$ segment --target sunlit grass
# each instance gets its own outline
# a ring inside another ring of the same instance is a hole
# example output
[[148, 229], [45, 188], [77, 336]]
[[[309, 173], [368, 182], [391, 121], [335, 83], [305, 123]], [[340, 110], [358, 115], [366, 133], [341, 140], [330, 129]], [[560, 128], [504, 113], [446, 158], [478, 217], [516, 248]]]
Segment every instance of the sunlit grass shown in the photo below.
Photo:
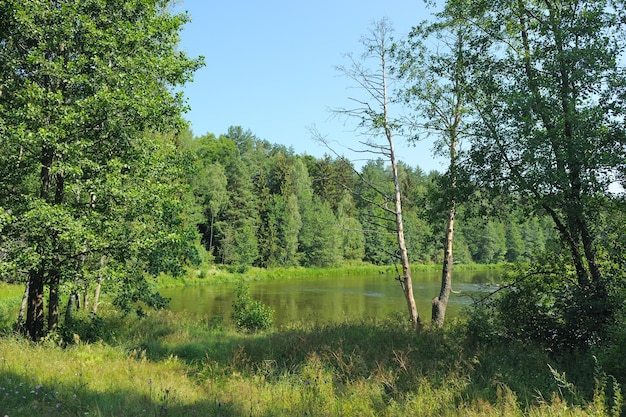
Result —
[[445, 331], [429, 330], [416, 334], [395, 317], [379, 321], [349, 322], [330, 325], [296, 325], [280, 331], [252, 334], [242, 334], [217, 328], [210, 321], [162, 311], [141, 319], [109, 312], [105, 315], [106, 331], [101, 342], [90, 344], [83, 343], [62, 347], [51, 339], [38, 345], [9, 335], [0, 339], [0, 416], [77, 416], [166, 416], [422, 416], [426, 415], [491, 416], [606, 415], [601, 401], [573, 404], [565, 402], [547, 365], [552, 362], [542, 352], [523, 346], [469, 349], [460, 325], [451, 326]]
[[15, 323], [20, 306], [24, 289], [24, 285], [12, 284], [8, 284], [0, 282], [0, 333], [6, 333], [11, 327]]

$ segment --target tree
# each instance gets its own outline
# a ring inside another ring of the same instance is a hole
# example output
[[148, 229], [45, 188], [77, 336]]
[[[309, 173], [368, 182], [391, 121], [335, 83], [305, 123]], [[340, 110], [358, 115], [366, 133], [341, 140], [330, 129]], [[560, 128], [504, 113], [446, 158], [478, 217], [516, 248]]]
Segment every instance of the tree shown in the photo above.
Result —
[[341, 247], [343, 251], [343, 258], [347, 260], [362, 260], [365, 252], [365, 240], [362, 226], [358, 219], [352, 216], [350, 212], [354, 210], [354, 205], [351, 193], [345, 192], [343, 197], [338, 204], [337, 217], [338, 223], [341, 231], [342, 239]]
[[[169, 12], [168, 1], [144, 0], [130, 4], [124, 1], [52, 1], [37, 0], [26, 2], [7, 0], [0, 4], [2, 23], [0, 27], [0, 124], [3, 153], [1, 165], [19, 174], [10, 176], [10, 190], [3, 190], [0, 205], [10, 208], [15, 218], [11, 228], [17, 244], [11, 254], [27, 275], [29, 292], [25, 333], [35, 341], [44, 334], [44, 287], [49, 287], [48, 329], [54, 330], [58, 323], [59, 288], [63, 281], [72, 281], [79, 275], [82, 256], [93, 252], [97, 236], [89, 217], [101, 211], [111, 213], [111, 208], [100, 204], [102, 191], [99, 187], [107, 175], [113, 175], [106, 181], [110, 185], [134, 164], [135, 141], [147, 131], [174, 131], [184, 126], [180, 117], [184, 104], [181, 94], [175, 94], [173, 88], [187, 81], [202, 61], [189, 58], [176, 49], [179, 31], [188, 18], [184, 15], [174, 15]], [[101, 251], [113, 251], [114, 244], [103, 244], [98, 247]]]
[[476, 111], [477, 119], [472, 127], [471, 162], [468, 168], [481, 184], [499, 193], [510, 190], [537, 212], [547, 214], [552, 220], [568, 253], [575, 272], [576, 291], [567, 291], [574, 298], [563, 303], [578, 310], [565, 313], [580, 341], [589, 340], [595, 331], [587, 323], [605, 324], [615, 311], [610, 302], [609, 279], [602, 270], [595, 223], [604, 198], [610, 198], [608, 188], [613, 176], [623, 165], [626, 151], [624, 129], [624, 99], [626, 95], [626, 80], [622, 65], [625, 48], [623, 33], [624, 11], [623, 4], [610, 1], [595, 1], [525, 2], [508, 0], [478, 3], [461, 0], [449, 0], [443, 15], [460, 17], [468, 24], [468, 42], [472, 45], [471, 58], [467, 60], [467, 72], [472, 89], [468, 99]]
[[512, 221], [507, 224], [506, 231], [506, 245], [507, 249], [505, 257], [506, 261], [511, 262], [516, 262], [521, 259], [524, 252], [524, 244], [520, 228], [516, 221]]
[[[384, 156], [391, 166], [393, 185], [392, 196], [385, 196], [385, 202], [379, 207], [393, 217], [397, 249], [397, 257], [401, 262], [402, 274], [398, 278], [404, 293], [411, 323], [417, 330], [422, 326], [414, 299], [409, 256], [405, 241], [401, 191], [398, 173], [398, 162], [394, 142], [394, 135], [400, 131], [400, 126], [390, 113], [391, 100], [389, 94], [389, 85], [392, 81], [389, 68], [389, 62], [392, 45], [392, 28], [388, 20], [384, 19], [374, 24], [369, 34], [361, 39], [365, 51], [360, 60], [349, 54], [350, 66], [341, 66], [337, 69], [355, 83], [364, 93], [365, 98], [351, 98], [357, 107], [334, 110], [336, 114], [358, 119], [359, 127], [367, 139], [360, 142], [366, 149], [362, 151]], [[376, 63], [374, 69], [367, 67], [369, 59]]]
[[364, 260], [375, 264], [387, 264], [397, 261], [396, 253], [397, 239], [395, 235], [395, 219], [389, 215], [384, 206], [388, 200], [388, 196], [393, 195], [393, 183], [389, 176], [389, 172], [385, 168], [383, 158], [368, 162], [361, 168], [360, 179], [355, 189], [355, 201], [359, 216], [358, 220], [363, 225], [365, 242], [365, 255]]
[[228, 204], [220, 219], [219, 226], [221, 234], [220, 249], [222, 262], [231, 265], [238, 270], [243, 271], [253, 265], [259, 255], [257, 235], [258, 221], [258, 203], [254, 188], [249, 165], [247, 167], [242, 159], [237, 158], [232, 160], [226, 168], [227, 180], [227, 188], [229, 196]]
[[315, 266], [322, 267], [336, 265], [341, 259], [339, 226], [336, 218], [329, 204], [314, 197], [312, 203], [303, 209], [302, 222], [302, 226], [299, 237], [299, 246], [301, 261], [304, 266]]
[[[227, 205], [228, 200], [227, 185], [227, 179], [224, 169], [220, 163], [215, 163], [206, 167], [205, 171], [207, 187], [205, 197], [205, 211], [209, 221], [208, 230], [205, 231], [205, 244], [209, 251], [212, 251], [214, 246], [214, 236], [215, 222], [217, 217]], [[206, 234], [208, 234], [208, 240], [207, 242]], [[205, 224], [203, 228], [206, 229]]]
[[[447, 173], [441, 179], [444, 186], [446, 221], [441, 286], [439, 296], [432, 299], [432, 322], [439, 326], [443, 325], [448, 301], [452, 286], [453, 246], [458, 194], [458, 150], [463, 124], [463, 119], [467, 110], [465, 92], [466, 88], [464, 71], [465, 63], [465, 35], [466, 27], [456, 19], [450, 18], [450, 20], [416, 26], [411, 33], [406, 48], [396, 53], [399, 74], [410, 83], [406, 90], [406, 99], [416, 111], [415, 119], [411, 121], [412, 129], [418, 132], [414, 140], [419, 139], [422, 133], [429, 135], [436, 135], [437, 152], [446, 156], [449, 162]], [[433, 40], [438, 43], [435, 48], [427, 47], [426, 43]]]

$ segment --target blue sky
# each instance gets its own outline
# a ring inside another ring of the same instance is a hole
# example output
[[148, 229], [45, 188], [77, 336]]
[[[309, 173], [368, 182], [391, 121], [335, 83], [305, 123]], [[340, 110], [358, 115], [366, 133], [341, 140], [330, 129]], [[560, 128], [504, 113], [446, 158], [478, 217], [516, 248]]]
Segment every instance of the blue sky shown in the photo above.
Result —
[[[373, 22], [386, 16], [394, 27], [396, 39], [405, 36], [415, 24], [427, 18], [430, 13], [421, 0], [352, 1], [322, 0], [305, 2], [277, 0], [261, 1], [232, 1], [182, 0], [177, 9], [188, 11], [192, 20], [183, 30], [181, 48], [192, 56], [204, 55], [206, 64], [183, 90], [192, 109], [185, 116], [190, 121], [194, 135], [226, 133], [229, 126], [237, 125], [249, 130], [259, 138], [293, 147], [296, 153], [319, 157], [331, 152], [314, 141], [310, 132], [312, 126], [329, 139], [338, 143], [337, 150], [352, 159], [357, 159], [340, 145], [356, 146], [359, 137], [354, 133], [355, 121], [338, 119], [332, 115], [328, 108], [349, 107], [352, 83], [334, 68], [346, 64], [345, 53], [361, 54], [362, 48], [359, 39], [368, 32]], [[434, 169], [444, 171], [441, 160], [432, 158], [431, 143], [421, 143], [416, 147], [408, 146], [402, 138], [395, 138], [399, 158], [413, 167], [418, 166], [427, 172]]]

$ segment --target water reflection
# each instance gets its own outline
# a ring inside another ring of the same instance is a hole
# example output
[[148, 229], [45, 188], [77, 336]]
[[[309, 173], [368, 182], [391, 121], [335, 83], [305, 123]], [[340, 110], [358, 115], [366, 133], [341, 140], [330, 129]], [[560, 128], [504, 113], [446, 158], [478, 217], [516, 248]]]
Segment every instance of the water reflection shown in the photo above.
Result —
[[[383, 274], [374, 275], [326, 277], [263, 281], [249, 283], [252, 297], [270, 306], [276, 311], [275, 320], [278, 327], [297, 321], [302, 321], [321, 323], [342, 321], [346, 319], [367, 318], [375, 318], [382, 319], [395, 312], [406, 312], [405, 301], [399, 284], [393, 275]], [[212, 285], [164, 289], [161, 294], [171, 298], [170, 307], [172, 311], [182, 311], [210, 317], [221, 316], [228, 321], [231, 312], [236, 284], [218, 284]], [[458, 314], [462, 306], [472, 302], [472, 297], [493, 290], [489, 284], [497, 276], [492, 272], [483, 272], [462, 271], [454, 274], [453, 287], [455, 293], [451, 295], [448, 310], [448, 317]], [[419, 313], [426, 319], [430, 319], [430, 311], [431, 299], [439, 294], [440, 276], [438, 272], [419, 272], [413, 274], [414, 290]]]

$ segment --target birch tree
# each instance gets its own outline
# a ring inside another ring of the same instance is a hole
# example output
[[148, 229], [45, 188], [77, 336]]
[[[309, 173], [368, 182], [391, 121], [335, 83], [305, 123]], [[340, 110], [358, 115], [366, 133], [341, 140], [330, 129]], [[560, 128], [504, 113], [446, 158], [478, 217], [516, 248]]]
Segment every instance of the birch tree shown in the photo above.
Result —
[[[414, 28], [404, 49], [400, 53], [396, 53], [397, 70], [401, 77], [406, 80], [405, 96], [415, 113], [407, 123], [415, 133], [412, 140], [416, 140], [423, 136], [435, 136], [435, 152], [448, 159], [448, 168], [441, 181], [444, 186], [444, 206], [447, 214], [443, 252], [443, 259], [440, 294], [432, 299], [432, 323], [440, 327], [444, 324], [447, 305], [452, 288], [453, 248], [454, 230], [458, 201], [458, 156], [464, 118], [468, 110], [466, 105], [465, 92], [466, 87], [464, 69], [465, 42], [464, 35], [467, 27], [455, 19], [451, 18], [445, 21], [419, 25]], [[425, 45], [430, 41], [435, 45]]]
[[[467, 60], [466, 68], [472, 87], [468, 100], [476, 112], [476, 121], [472, 123], [471, 160], [467, 166], [476, 182], [496, 193], [512, 192], [533, 211], [547, 214], [552, 220], [568, 258], [566, 267], [561, 266], [554, 274], [562, 277], [556, 297], [559, 301], [534, 310], [535, 317], [561, 317], [559, 334], [571, 345], [590, 342], [614, 313], [610, 286], [619, 278], [604, 265], [606, 251], [599, 243], [599, 213], [605, 211], [611, 196], [609, 186], [624, 165], [626, 145], [624, 123], [624, 100], [626, 96], [626, 79], [623, 65], [626, 48], [623, 26], [626, 15], [623, 3], [604, 0], [523, 1], [505, 0], [479, 3], [462, 0], [448, 0], [442, 13], [447, 17], [456, 16], [467, 23], [468, 42], [471, 46], [471, 59]], [[551, 275], [540, 272], [547, 279]], [[513, 293], [512, 300], [520, 299]]]
[[351, 150], [378, 158], [382, 158], [392, 166], [393, 190], [391, 196], [372, 184], [368, 184], [382, 197], [382, 202], [368, 201], [376, 205], [393, 218], [394, 225], [393, 229], [397, 245], [394, 255], [401, 265], [398, 280], [404, 293], [410, 321], [416, 329], [421, 328], [421, 321], [414, 298], [409, 254], [406, 246], [402, 206], [402, 197], [398, 174], [398, 158], [394, 141], [397, 134], [401, 134], [401, 126], [391, 111], [392, 98], [390, 93], [393, 80], [390, 69], [391, 50], [394, 46], [392, 35], [393, 29], [388, 19], [383, 19], [373, 24], [368, 34], [360, 40], [365, 50], [359, 58], [351, 54], [347, 55], [350, 65], [337, 67], [338, 71], [351, 80], [359, 91], [359, 96], [349, 97], [354, 106], [349, 108], [339, 108], [332, 111], [337, 115], [358, 120], [358, 130], [361, 135], [360, 148]]

